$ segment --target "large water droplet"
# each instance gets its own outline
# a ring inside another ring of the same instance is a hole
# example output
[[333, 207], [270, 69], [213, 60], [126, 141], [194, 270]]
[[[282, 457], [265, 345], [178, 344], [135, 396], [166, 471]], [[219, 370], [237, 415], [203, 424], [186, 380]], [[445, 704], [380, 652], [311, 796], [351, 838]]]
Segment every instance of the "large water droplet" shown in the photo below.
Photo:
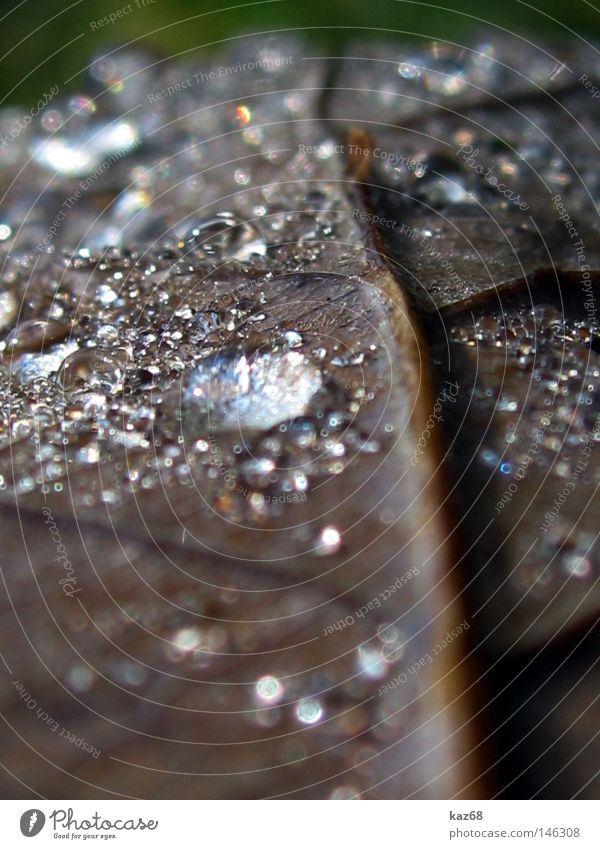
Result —
[[103, 390], [110, 393], [117, 391], [121, 388], [123, 376], [122, 357], [97, 348], [78, 349], [68, 356], [61, 365], [57, 375], [57, 380], [66, 395], [70, 395], [91, 390]]
[[245, 261], [256, 255], [264, 256], [267, 248], [265, 240], [251, 224], [228, 213], [221, 213], [216, 216], [202, 221], [195, 225], [186, 234], [181, 246], [198, 253], [203, 257], [219, 260], [233, 259]]
[[22, 383], [30, 383], [41, 378], [46, 378], [58, 371], [62, 363], [69, 354], [71, 354], [78, 349], [77, 343], [73, 341], [56, 346], [46, 353], [27, 353], [19, 357], [18, 361], [14, 367], [15, 374]]
[[220, 431], [253, 428], [266, 430], [282, 422], [291, 420], [305, 413], [314, 395], [321, 387], [322, 381], [320, 371], [312, 365], [301, 352], [295, 350], [282, 352], [256, 352], [250, 355], [238, 352], [219, 352], [215, 357], [207, 358], [192, 373], [185, 398], [187, 406], [191, 413], [204, 419], [209, 430]]

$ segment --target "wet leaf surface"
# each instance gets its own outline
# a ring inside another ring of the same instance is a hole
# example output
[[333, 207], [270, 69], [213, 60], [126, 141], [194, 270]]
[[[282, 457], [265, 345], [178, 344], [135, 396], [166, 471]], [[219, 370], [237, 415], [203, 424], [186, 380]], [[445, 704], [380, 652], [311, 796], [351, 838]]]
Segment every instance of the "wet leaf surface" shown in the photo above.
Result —
[[89, 66], [88, 90], [98, 98], [62, 104], [50, 127], [36, 120], [12, 150], [0, 152], [3, 187], [0, 310], [0, 521], [5, 541], [0, 625], [5, 672], [2, 690], [8, 796], [237, 798], [290, 797], [444, 798], [501, 793], [590, 795], [595, 787], [587, 765], [567, 762], [568, 750], [592, 745], [589, 718], [596, 679], [593, 646], [579, 637], [597, 615], [598, 356], [597, 109], [578, 76], [598, 77], [592, 54], [569, 46], [540, 48], [511, 38], [455, 46], [356, 45], [334, 69], [293, 38], [244, 38], [218, 61], [247, 71], [212, 80], [210, 63], [150, 63], [146, 54], [122, 50]]

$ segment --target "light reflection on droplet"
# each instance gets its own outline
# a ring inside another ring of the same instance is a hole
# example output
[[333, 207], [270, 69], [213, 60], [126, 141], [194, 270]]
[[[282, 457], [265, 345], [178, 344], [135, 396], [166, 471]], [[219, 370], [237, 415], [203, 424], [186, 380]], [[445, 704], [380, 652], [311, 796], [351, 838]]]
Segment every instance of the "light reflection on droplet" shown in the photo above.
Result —
[[324, 712], [321, 703], [316, 699], [308, 698], [297, 703], [295, 710], [296, 716], [301, 723], [308, 725], [316, 724], [322, 717]]
[[358, 668], [362, 674], [371, 679], [379, 679], [383, 677], [387, 670], [388, 663], [380, 649], [370, 645], [366, 644], [361, 646], [357, 650]]
[[250, 122], [251, 118], [251, 111], [247, 106], [243, 105], [239, 105], [235, 111], [236, 117], [240, 125], [245, 126]]
[[94, 673], [88, 666], [81, 664], [77, 664], [70, 669], [68, 675], [68, 686], [72, 687], [77, 692], [84, 692], [90, 689], [94, 678]]
[[255, 686], [257, 697], [263, 702], [272, 704], [278, 701], [282, 696], [284, 692], [284, 688], [279, 679], [271, 675], [265, 675], [258, 680]]
[[330, 795], [330, 799], [335, 800], [345, 800], [356, 799], [360, 798], [360, 794], [357, 788], [350, 786], [344, 785], [335, 789]]
[[189, 628], [182, 629], [175, 634], [172, 640], [173, 645], [180, 651], [185, 652], [189, 652], [193, 651], [201, 645], [202, 637], [200, 630], [197, 628], [191, 627]]
[[575, 578], [584, 579], [591, 576], [593, 569], [592, 564], [589, 558], [580, 554], [574, 552], [566, 555], [563, 559], [563, 567], [566, 573]]
[[334, 554], [339, 551], [342, 542], [342, 538], [338, 529], [333, 526], [327, 526], [322, 529], [317, 538], [315, 549], [315, 553], [320, 556], [324, 556]]

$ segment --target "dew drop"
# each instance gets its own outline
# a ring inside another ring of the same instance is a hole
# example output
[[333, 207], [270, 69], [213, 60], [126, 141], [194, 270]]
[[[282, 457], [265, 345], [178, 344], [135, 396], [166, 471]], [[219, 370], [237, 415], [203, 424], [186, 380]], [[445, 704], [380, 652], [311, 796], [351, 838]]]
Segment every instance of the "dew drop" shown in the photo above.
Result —
[[366, 644], [361, 646], [357, 649], [357, 660], [360, 673], [366, 677], [372, 679], [379, 679], [383, 677], [387, 671], [388, 663], [381, 650], [370, 645]]
[[320, 556], [325, 556], [335, 554], [340, 550], [342, 542], [342, 538], [338, 529], [331, 525], [323, 528], [318, 535], [315, 547], [315, 553]]
[[591, 576], [593, 569], [592, 564], [589, 558], [576, 552], [572, 552], [565, 555], [563, 559], [563, 568], [566, 573], [574, 578], [585, 579]]
[[81, 392], [103, 390], [109, 393], [115, 392], [121, 388], [123, 376], [123, 368], [117, 357], [101, 349], [95, 348], [83, 348], [71, 353], [62, 363], [57, 374], [57, 382], [67, 396]]
[[213, 218], [206, 219], [194, 225], [186, 234], [180, 245], [205, 257], [219, 261], [230, 259], [245, 261], [256, 255], [262, 256], [266, 254], [267, 246], [264, 239], [253, 225], [234, 216], [230, 213], [221, 213]]
[[322, 717], [324, 712], [321, 704], [317, 699], [307, 698], [297, 703], [295, 710], [297, 719], [303, 724], [310, 725], [316, 724]]
[[282, 696], [284, 692], [284, 688], [279, 679], [271, 675], [265, 675], [258, 680], [255, 687], [257, 697], [263, 702], [271, 704], [277, 702]]
[[320, 372], [310, 364], [302, 353], [295, 351], [267, 353], [257, 352], [249, 356], [235, 352], [220, 351], [216, 356], [202, 361], [192, 373], [185, 397], [187, 407], [192, 415], [201, 417], [210, 429], [216, 432], [250, 428], [267, 430], [284, 421], [295, 419], [305, 413], [314, 395], [321, 387], [322, 381]]

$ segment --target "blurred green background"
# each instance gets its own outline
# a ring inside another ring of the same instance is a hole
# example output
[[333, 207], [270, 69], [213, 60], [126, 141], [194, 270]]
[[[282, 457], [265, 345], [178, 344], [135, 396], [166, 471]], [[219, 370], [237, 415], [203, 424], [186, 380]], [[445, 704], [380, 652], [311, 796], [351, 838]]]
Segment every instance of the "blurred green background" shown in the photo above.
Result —
[[600, 14], [588, 0], [533, 0], [529, 3], [518, 0], [440, 0], [440, 4], [402, 0], [268, 0], [243, 4], [210, 0], [129, 0], [130, 9], [114, 23], [93, 27], [90, 23], [129, 6], [126, 0], [24, 0], [8, 3], [0, 1], [2, 76], [2, 102], [26, 104], [36, 101], [53, 84], [60, 85], [61, 91], [78, 90], [77, 77], [98, 49], [131, 41], [166, 55], [202, 48], [215, 51], [221, 41], [242, 31], [258, 32], [289, 28], [302, 28], [319, 47], [336, 50], [361, 32], [376, 37], [410, 38], [412, 33], [435, 37], [462, 38], [481, 27], [478, 19], [511, 31], [553, 36], [560, 42], [573, 33], [592, 39], [600, 37]]

